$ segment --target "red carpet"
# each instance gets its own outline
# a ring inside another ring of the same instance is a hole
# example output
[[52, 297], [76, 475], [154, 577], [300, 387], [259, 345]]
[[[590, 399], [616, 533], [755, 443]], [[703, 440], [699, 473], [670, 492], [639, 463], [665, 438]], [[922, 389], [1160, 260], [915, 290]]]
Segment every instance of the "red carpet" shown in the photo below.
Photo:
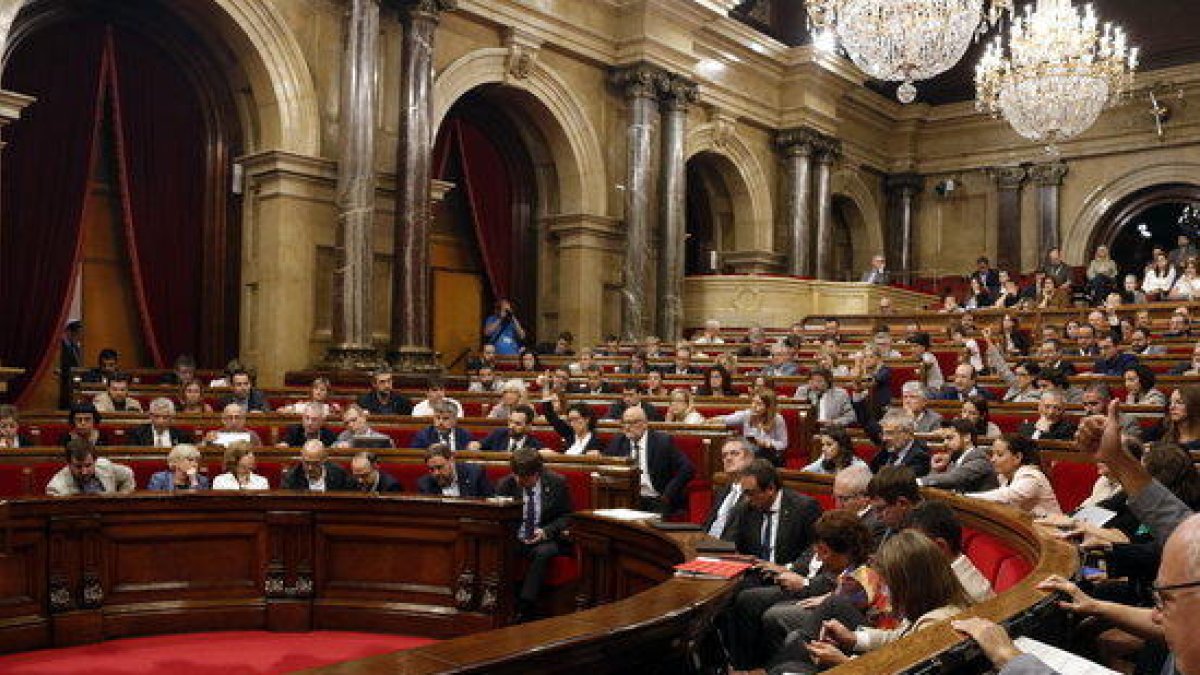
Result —
[[117, 640], [71, 648], [43, 650], [0, 656], [0, 673], [7, 675], [117, 675], [163, 673], [174, 675], [258, 675], [289, 672], [348, 660], [419, 647], [436, 641], [424, 638], [344, 632], [278, 633], [259, 631], [241, 631], [160, 636]]

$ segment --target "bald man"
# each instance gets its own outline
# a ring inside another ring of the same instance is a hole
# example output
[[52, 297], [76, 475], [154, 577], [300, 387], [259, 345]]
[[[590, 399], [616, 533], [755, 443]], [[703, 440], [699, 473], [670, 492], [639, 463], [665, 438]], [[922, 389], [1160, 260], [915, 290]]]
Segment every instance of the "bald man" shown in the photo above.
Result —
[[283, 489], [315, 492], [352, 491], [358, 489], [357, 482], [348, 475], [344, 469], [328, 460], [328, 450], [320, 440], [313, 439], [306, 442], [301, 449], [300, 463], [285, 474], [282, 485]]
[[676, 448], [670, 436], [662, 432], [649, 429], [645, 411], [639, 407], [626, 409], [622, 416], [623, 433], [615, 437], [602, 453], [608, 456], [631, 457], [641, 469], [640, 509], [669, 514], [684, 509], [686, 505], [686, 486], [694, 474], [694, 467], [690, 460]]

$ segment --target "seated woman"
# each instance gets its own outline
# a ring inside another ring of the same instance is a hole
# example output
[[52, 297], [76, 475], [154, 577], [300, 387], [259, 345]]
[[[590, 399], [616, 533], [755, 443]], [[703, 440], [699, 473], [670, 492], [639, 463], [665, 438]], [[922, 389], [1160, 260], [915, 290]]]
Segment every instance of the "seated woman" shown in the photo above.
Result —
[[1167, 406], [1167, 397], [1162, 391], [1156, 388], [1156, 376], [1148, 367], [1139, 364], [1127, 368], [1123, 373], [1123, 377], [1127, 394], [1124, 403], [1131, 405], [1139, 405], [1154, 406], [1161, 409]]
[[680, 424], [701, 424], [705, 423], [705, 417], [696, 410], [692, 393], [689, 389], [681, 387], [673, 390], [670, 396], [670, 400], [664, 420], [666, 422]]
[[1005, 434], [993, 442], [991, 449], [991, 460], [995, 468], [1001, 487], [992, 490], [970, 493], [966, 496], [1009, 505], [1029, 512], [1036, 517], [1062, 515], [1062, 510], [1049, 480], [1040, 468], [1040, 455], [1035, 440], [1016, 434]]
[[212, 482], [212, 490], [265, 490], [269, 489], [268, 479], [255, 473], [256, 460], [249, 444], [244, 442], [234, 442], [227, 447], [224, 453], [223, 464], [225, 472], [214, 478]]
[[500, 391], [500, 396], [497, 404], [491, 408], [487, 416], [490, 419], [508, 419], [510, 413], [519, 405], [530, 405], [526, 385], [521, 379], [510, 379], [504, 383]]
[[6, 448], [10, 449], [28, 447], [33, 445], [32, 441], [20, 432], [20, 425], [19, 412], [16, 406], [10, 405], [0, 405], [0, 448]]
[[843, 427], [835, 425], [827, 425], [813, 437], [821, 449], [821, 456], [801, 470], [808, 472], [827, 474], [835, 474], [848, 466], [857, 465], [867, 467], [866, 463], [854, 454], [852, 441], [849, 435]]
[[704, 384], [700, 386], [696, 392], [697, 396], [734, 396], [736, 395], [730, 374], [726, 368], [718, 365], [708, 369], [704, 375]]
[[205, 402], [203, 385], [198, 380], [192, 380], [184, 385], [181, 391], [179, 401], [179, 408], [180, 413], [213, 413], [213, 407]]
[[323, 411], [322, 416], [327, 417], [340, 415], [343, 409], [341, 405], [334, 401], [329, 400], [331, 382], [328, 378], [320, 376], [311, 381], [310, 398], [306, 400], [297, 401], [289, 405], [279, 408], [277, 412], [285, 414], [302, 414], [310, 403], [317, 406]]
[[810, 641], [807, 647], [809, 655], [821, 667], [832, 667], [850, 660], [846, 652], [869, 652], [952, 617], [966, 609], [972, 604], [946, 556], [930, 538], [912, 529], [899, 532], [881, 545], [872, 563], [888, 587], [894, 612], [903, 620], [901, 627], [886, 629], [863, 626], [853, 630], [836, 619], [827, 620], [822, 625], [823, 640]]
[[542, 411], [547, 421], [559, 435], [562, 440], [563, 453], [569, 455], [581, 455], [601, 452], [605, 446], [595, 434], [597, 422], [596, 414], [589, 404], [578, 402], [566, 406], [565, 421], [556, 408], [559, 398], [559, 394], [552, 394], [553, 399], [543, 402]]
[[168, 469], [152, 474], [146, 489], [153, 491], [193, 491], [210, 489], [209, 478], [199, 473], [199, 465], [201, 454], [194, 445], [186, 444], [180, 444], [171, 449], [167, 457]]
[[715, 417], [711, 421], [732, 428], [740, 427], [744, 437], [756, 446], [758, 456], [770, 460], [778, 466], [783, 465], [783, 456], [788, 446], [787, 426], [783, 417], [778, 411], [778, 402], [776, 392], [769, 390], [764, 390], [751, 396], [751, 408], [731, 414]]

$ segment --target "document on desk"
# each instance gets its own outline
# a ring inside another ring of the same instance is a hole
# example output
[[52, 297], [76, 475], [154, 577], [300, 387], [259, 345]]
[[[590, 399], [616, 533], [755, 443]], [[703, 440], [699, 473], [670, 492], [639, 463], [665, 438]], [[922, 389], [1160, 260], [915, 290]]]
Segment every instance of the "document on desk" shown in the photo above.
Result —
[[1102, 527], [1115, 517], [1116, 512], [1112, 510], [1097, 506], [1088, 506], [1077, 510], [1072, 516], [1075, 520], [1088, 523], [1097, 527]]
[[1029, 637], [1023, 636], [1013, 641], [1021, 651], [1035, 656], [1051, 668], [1060, 673], [1075, 675], [1119, 675], [1118, 671], [1107, 668], [1074, 654]]
[[592, 512], [594, 515], [615, 520], [628, 521], [636, 521], [657, 520], [661, 519], [661, 515], [656, 513], [636, 510], [625, 508], [614, 508], [612, 509], [597, 509]]

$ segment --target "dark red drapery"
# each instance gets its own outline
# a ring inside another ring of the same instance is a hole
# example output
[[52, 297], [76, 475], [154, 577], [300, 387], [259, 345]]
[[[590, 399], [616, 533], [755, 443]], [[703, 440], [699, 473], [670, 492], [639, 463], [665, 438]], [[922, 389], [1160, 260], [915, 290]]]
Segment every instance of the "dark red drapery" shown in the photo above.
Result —
[[7, 129], [0, 181], [0, 306], [0, 362], [26, 368], [26, 375], [12, 384], [16, 394], [50, 367], [56, 357], [60, 332], [68, 312], [81, 244], [81, 221], [100, 116], [102, 33], [83, 31], [78, 24], [67, 23], [45, 29], [37, 38], [18, 45], [10, 57], [2, 80], [5, 89], [37, 97], [18, 122]]

